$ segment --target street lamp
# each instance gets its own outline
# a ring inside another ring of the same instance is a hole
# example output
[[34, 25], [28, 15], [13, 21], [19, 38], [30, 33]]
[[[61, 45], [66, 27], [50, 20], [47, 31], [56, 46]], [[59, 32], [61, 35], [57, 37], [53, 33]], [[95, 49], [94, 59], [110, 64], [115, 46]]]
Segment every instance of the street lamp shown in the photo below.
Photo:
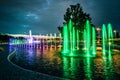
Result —
[[117, 31], [115, 30], [113, 31], [115, 35], [115, 37], [116, 39], [116, 35]]
[[98, 27], [96, 28], [98, 35], [97, 37], [98, 39], [97, 43], [100, 43], [100, 30], [102, 30]]
[[98, 27], [95, 29], [99, 32], [101, 29]]

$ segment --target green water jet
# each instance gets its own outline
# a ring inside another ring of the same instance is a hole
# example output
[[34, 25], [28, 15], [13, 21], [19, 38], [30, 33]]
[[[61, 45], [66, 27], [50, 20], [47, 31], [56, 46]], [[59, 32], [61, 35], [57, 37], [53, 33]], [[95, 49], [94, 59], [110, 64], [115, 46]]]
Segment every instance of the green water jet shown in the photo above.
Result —
[[96, 32], [94, 27], [92, 27], [92, 49], [93, 51], [92, 52], [94, 57], [96, 54]]
[[103, 56], [107, 55], [106, 54], [106, 49], [107, 37], [107, 33], [105, 24], [103, 24], [102, 27], [102, 46]]
[[112, 25], [109, 23], [107, 27], [108, 27], [108, 42], [109, 50], [109, 54], [111, 54], [111, 48], [113, 48], [114, 44], [113, 46], [114, 43], [113, 38], [113, 34]]
[[67, 25], [64, 25], [63, 30], [63, 53], [67, 53], [69, 50], [69, 49], [68, 42], [69, 44], [68, 37], [68, 32]]

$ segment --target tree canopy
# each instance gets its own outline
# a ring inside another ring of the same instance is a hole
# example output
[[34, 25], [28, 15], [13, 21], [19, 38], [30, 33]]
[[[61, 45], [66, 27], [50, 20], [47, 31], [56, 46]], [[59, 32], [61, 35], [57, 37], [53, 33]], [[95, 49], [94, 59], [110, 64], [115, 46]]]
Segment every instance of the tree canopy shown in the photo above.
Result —
[[[82, 32], [83, 31], [86, 20], [89, 20], [91, 24], [91, 19], [90, 15], [83, 11], [83, 10], [80, 4], [78, 3], [75, 5], [70, 5], [70, 7], [66, 9], [66, 13], [64, 15], [64, 20], [63, 25], [68, 23], [71, 18], [72, 21], [74, 26], [78, 29], [80, 29], [78, 30]], [[57, 28], [61, 31], [62, 28], [60, 27]]]

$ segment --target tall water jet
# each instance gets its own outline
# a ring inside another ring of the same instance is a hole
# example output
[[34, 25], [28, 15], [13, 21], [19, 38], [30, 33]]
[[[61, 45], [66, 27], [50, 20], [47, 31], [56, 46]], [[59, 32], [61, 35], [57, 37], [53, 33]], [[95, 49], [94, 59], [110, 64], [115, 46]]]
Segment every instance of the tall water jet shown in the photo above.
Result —
[[32, 33], [30, 29], [29, 32], [29, 40], [28, 38], [29, 44], [31, 44], [33, 43]]
[[107, 33], [105, 24], [103, 24], [102, 27], [102, 47], [103, 55], [106, 55], [106, 47], [107, 37]]
[[86, 36], [86, 29], [84, 29], [83, 37], [84, 43], [84, 50], [86, 50], [87, 43], [85, 42], [87, 41]]
[[83, 32], [84, 48], [84, 52], [86, 53], [86, 56], [94, 56], [95, 58], [96, 52], [96, 32], [95, 27], [91, 27], [90, 21], [88, 20], [87, 19], [85, 26], [85, 28]]
[[79, 50], [79, 31], [77, 29], [77, 50]]
[[86, 44], [87, 56], [90, 56], [90, 52], [91, 40], [91, 28], [89, 20], [87, 20], [85, 25], [86, 27]]
[[63, 28], [63, 52], [64, 54], [69, 51], [69, 47], [68, 44], [69, 40], [68, 42], [68, 30], [67, 25], [64, 25]]
[[70, 52], [71, 51], [70, 55], [72, 55], [73, 43], [72, 45], [73, 37], [73, 25], [71, 19], [68, 24], [69, 33], [70, 35], [68, 36], [70, 36], [69, 40], [70, 38], [69, 42], [70, 40], [70, 46], [69, 44], [70, 48]]
[[63, 36], [63, 52], [66, 52], [67, 50], [67, 54], [66, 55], [70, 56], [74, 56], [78, 55], [74, 52], [77, 52], [75, 51], [79, 49], [79, 32], [73, 25], [72, 20], [69, 20], [69, 22], [63, 26], [63, 32], [62, 30]]
[[75, 27], [73, 27], [73, 31], [72, 44], [72, 50], [75, 50], [76, 46], [76, 38], [75, 31]]
[[32, 33], [30, 29], [29, 31], [29, 37], [31, 38], [32, 37]]
[[96, 54], [96, 32], [94, 27], [92, 27], [92, 49], [93, 51], [92, 52], [94, 57]]
[[109, 23], [107, 27], [108, 27], [108, 36], [109, 44], [113, 44], [113, 34], [112, 25]]
[[112, 25], [109, 23], [107, 27], [108, 27], [108, 41], [109, 49], [109, 53], [111, 53], [111, 45], [112, 47], [114, 43], [113, 40], [113, 34]]
[[[74, 28], [73, 24], [71, 19], [68, 23], [69, 24], [64, 25], [63, 28], [63, 51], [61, 52], [66, 53], [68, 53], [64, 55], [73, 56], [78, 56], [82, 54], [79, 54], [77, 53], [79, 49], [79, 38], [80, 34], [79, 36], [79, 31], [75, 26]], [[91, 27], [90, 21], [88, 20], [87, 19], [85, 26], [84, 33], [83, 31], [84, 43], [84, 50], [85, 54], [83, 54], [81, 55], [87, 56], [95, 56], [96, 52], [96, 32], [94, 27]]]

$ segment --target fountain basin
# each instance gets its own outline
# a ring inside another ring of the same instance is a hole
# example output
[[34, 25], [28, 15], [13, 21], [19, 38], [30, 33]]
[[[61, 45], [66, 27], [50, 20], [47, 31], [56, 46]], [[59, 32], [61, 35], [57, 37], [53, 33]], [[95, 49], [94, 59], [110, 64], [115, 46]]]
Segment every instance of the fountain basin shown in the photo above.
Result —
[[119, 80], [120, 72], [120, 68], [119, 70], [120, 64], [119, 66], [120, 60], [120, 52], [115, 51], [113, 50], [116, 54], [110, 56], [99, 56], [99, 54], [101, 55], [102, 51], [100, 50], [97, 51], [97, 57], [87, 57], [65, 56], [61, 55], [61, 50], [58, 48], [48, 48], [48, 50], [47, 51], [44, 47], [42, 48], [24, 48], [16, 47], [16, 51], [17, 49], [15, 56], [11, 61], [17, 65], [22, 67], [26, 69], [27, 69], [41, 73], [53, 76], [68, 79], [83, 79], [81, 80], [88, 79], [102, 79], [100, 80], [108, 79], [112, 79]]

